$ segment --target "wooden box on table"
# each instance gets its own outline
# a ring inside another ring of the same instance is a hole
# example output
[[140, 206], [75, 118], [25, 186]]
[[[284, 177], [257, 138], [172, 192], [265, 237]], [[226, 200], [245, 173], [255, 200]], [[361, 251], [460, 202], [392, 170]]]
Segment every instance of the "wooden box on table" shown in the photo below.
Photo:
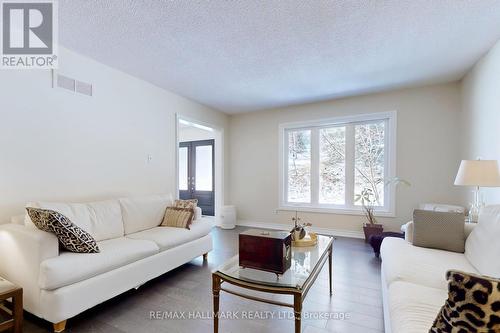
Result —
[[253, 229], [249, 230], [239, 234], [239, 266], [246, 268], [250, 268], [272, 272], [276, 274], [284, 274], [291, 266], [291, 233], [283, 231], [268, 231]]

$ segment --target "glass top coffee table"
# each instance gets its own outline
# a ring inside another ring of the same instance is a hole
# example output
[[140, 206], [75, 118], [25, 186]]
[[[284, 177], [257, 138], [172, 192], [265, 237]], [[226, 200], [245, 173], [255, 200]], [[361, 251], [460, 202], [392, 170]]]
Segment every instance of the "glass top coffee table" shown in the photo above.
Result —
[[[310, 288], [314, 283], [325, 263], [328, 261], [329, 265], [329, 287], [330, 295], [333, 295], [332, 282], [332, 258], [333, 242], [334, 238], [329, 236], [318, 235], [318, 244], [312, 247], [292, 247], [292, 259], [291, 268], [282, 275], [278, 276], [274, 273], [247, 268], [243, 268], [239, 266], [239, 260], [238, 256], [234, 256], [212, 273], [213, 286], [214, 326], [214, 332], [218, 333], [219, 305], [219, 296], [221, 291], [252, 300], [280, 306], [289, 307], [294, 309], [295, 324], [295, 333], [301, 333], [301, 323], [302, 303]], [[222, 286], [225, 283], [251, 290], [276, 294], [292, 295], [295, 298], [293, 304], [281, 302], [254, 296], [227, 289]]]

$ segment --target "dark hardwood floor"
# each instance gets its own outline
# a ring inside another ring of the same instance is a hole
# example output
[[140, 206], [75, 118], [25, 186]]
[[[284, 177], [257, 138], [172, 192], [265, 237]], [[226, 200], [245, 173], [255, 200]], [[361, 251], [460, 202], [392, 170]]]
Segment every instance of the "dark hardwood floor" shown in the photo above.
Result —
[[[234, 230], [213, 229], [214, 249], [209, 255], [208, 263], [204, 263], [201, 257], [147, 283], [137, 290], [130, 291], [89, 310], [68, 321], [67, 332], [104, 333], [134, 333], [167, 332], [207, 333], [213, 331], [212, 319], [206, 317], [212, 310], [211, 271], [237, 253], [238, 233], [249, 228], [238, 227]], [[306, 316], [312, 317], [303, 319], [303, 332], [308, 333], [346, 332], [353, 333], [378, 333], [384, 331], [380, 279], [380, 261], [374, 257], [370, 247], [361, 240], [338, 237], [334, 244], [334, 295], [330, 298], [328, 291], [328, 268], [326, 264], [305, 300], [303, 310]], [[220, 333], [268, 332], [293, 332], [294, 323], [292, 319], [280, 319], [275, 317], [291, 318], [291, 309], [250, 301], [222, 292], [221, 297], [221, 311], [225, 312], [229, 311], [240, 319], [220, 319]], [[51, 332], [52, 325], [25, 312], [25, 333]], [[187, 317], [190, 312], [194, 319], [151, 319], [151, 312], [167, 313], [171, 311], [184, 312]], [[276, 299], [280, 298], [292, 301], [284, 296], [272, 296]], [[241, 318], [243, 311], [247, 311], [247, 318]], [[268, 318], [250, 318], [250, 315], [264, 317]], [[325, 314], [332, 318], [324, 320]]]

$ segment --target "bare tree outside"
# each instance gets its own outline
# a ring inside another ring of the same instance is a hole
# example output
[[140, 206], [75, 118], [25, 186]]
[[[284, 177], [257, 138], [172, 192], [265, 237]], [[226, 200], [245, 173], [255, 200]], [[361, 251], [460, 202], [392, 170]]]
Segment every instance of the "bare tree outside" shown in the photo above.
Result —
[[362, 205], [384, 206], [385, 168], [385, 121], [377, 121], [377, 122], [355, 125], [355, 204]]
[[[319, 135], [319, 170], [311, 170], [311, 129], [295, 130], [288, 132], [288, 202], [311, 203], [311, 171], [319, 173], [319, 191], [318, 196], [319, 204], [334, 205], [345, 205], [347, 201], [359, 206], [363, 205], [375, 207], [384, 207], [385, 169], [385, 140], [386, 120], [377, 121], [316, 129]], [[354, 141], [354, 160], [347, 161], [346, 151], [347, 135], [348, 131], [355, 136], [349, 139]], [[346, 165], [354, 167], [354, 184], [346, 184]], [[347, 186], [354, 187], [354, 197], [346, 199], [346, 190]]]
[[320, 185], [319, 202], [322, 204], [330, 204], [345, 205], [345, 168], [346, 164], [345, 157], [345, 143], [346, 127], [344, 126], [320, 129]]
[[310, 203], [311, 199], [311, 182], [310, 178], [311, 172], [311, 130], [299, 130], [289, 132], [288, 139], [288, 202], [306, 203]]

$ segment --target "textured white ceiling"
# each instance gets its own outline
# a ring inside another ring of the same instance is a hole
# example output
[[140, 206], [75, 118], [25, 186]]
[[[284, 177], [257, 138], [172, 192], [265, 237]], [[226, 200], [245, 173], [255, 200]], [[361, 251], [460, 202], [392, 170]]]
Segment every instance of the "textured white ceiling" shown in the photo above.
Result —
[[500, 38], [500, 0], [361, 0], [356, 1], [286, 0], [279, 1], [255, 0], [174, 0], [170, 1], [150, 0], [59, 0], [60, 40], [64, 46], [201, 103], [231, 113], [316, 101], [401, 87], [457, 80]]

